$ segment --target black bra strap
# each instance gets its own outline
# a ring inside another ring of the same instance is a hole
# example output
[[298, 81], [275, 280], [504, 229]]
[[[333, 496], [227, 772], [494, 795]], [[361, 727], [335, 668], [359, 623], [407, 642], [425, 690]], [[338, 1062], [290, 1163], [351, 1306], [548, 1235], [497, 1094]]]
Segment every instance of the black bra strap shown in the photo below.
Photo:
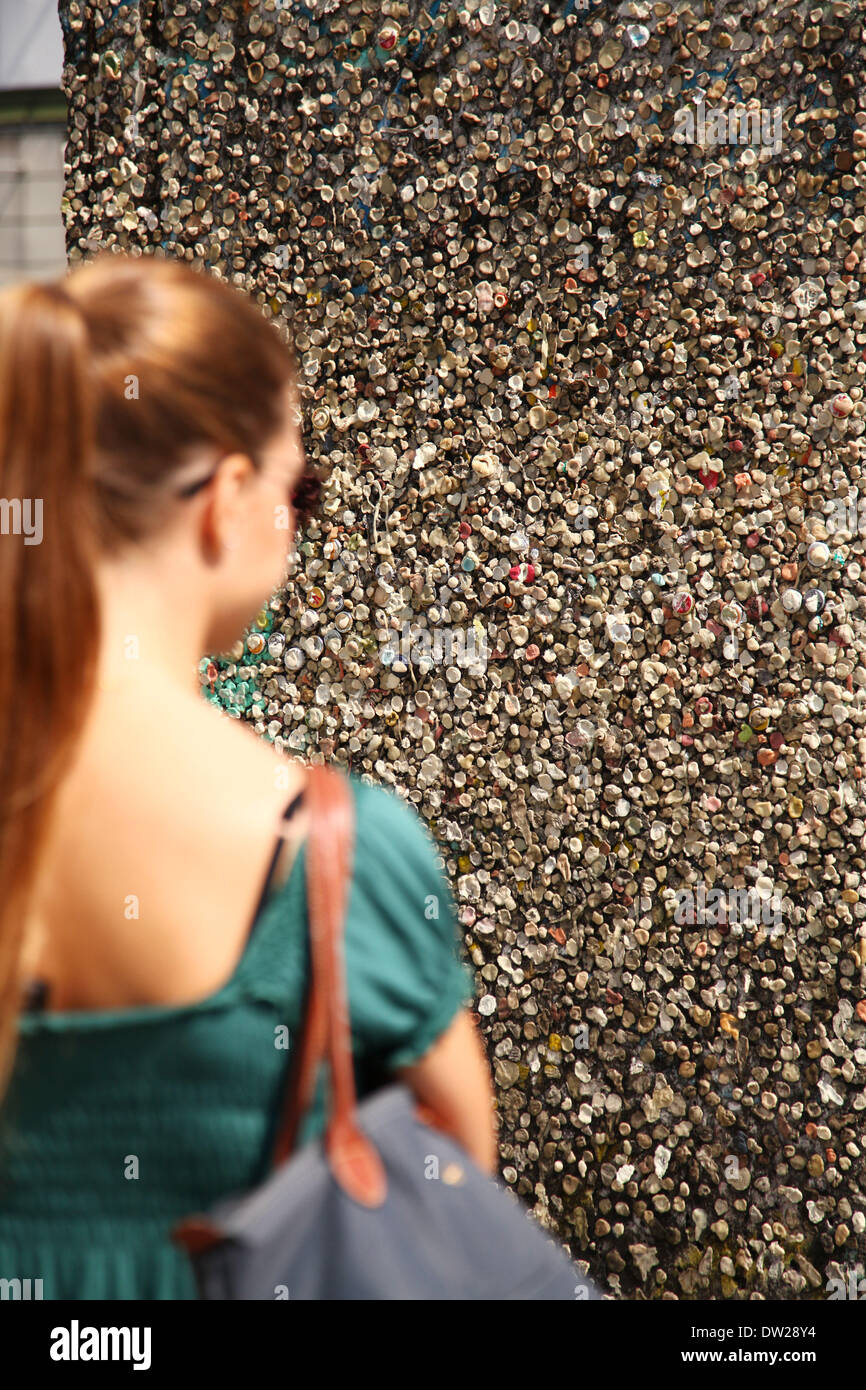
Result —
[[[269, 895], [274, 875], [280, 855], [285, 843], [282, 837], [278, 837], [266, 876], [250, 926], [249, 937], [253, 934], [259, 917], [263, 909]], [[305, 792], [301, 790], [295, 796], [286, 808], [283, 814], [283, 820], [289, 820], [302, 802]]]

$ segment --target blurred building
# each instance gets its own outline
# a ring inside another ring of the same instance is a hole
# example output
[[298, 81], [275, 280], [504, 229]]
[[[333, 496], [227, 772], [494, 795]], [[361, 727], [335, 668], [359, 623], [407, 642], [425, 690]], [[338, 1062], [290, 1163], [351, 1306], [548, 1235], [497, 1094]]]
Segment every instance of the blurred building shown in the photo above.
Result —
[[66, 266], [64, 232], [60, 211], [63, 183], [66, 108], [61, 89], [63, 52], [57, 0], [0, 0], [0, 285], [26, 277], [46, 277], [62, 272]]

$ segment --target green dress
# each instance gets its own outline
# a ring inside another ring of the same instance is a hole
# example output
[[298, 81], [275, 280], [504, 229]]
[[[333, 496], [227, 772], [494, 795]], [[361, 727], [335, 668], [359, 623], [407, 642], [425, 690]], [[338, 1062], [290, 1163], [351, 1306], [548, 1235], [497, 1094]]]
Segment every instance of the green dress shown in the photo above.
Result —
[[[187, 1258], [168, 1238], [177, 1220], [260, 1182], [265, 1175], [287, 1068], [299, 1030], [309, 965], [303, 846], [284, 885], [274, 890], [260, 910], [242, 958], [226, 986], [194, 1006], [23, 1015], [14, 1075], [0, 1118], [0, 1279], [41, 1280], [44, 1299], [188, 1299], [197, 1297]], [[462, 959], [453, 902], [431, 839], [417, 817], [394, 793], [351, 776], [356, 812], [356, 847], [345, 939], [346, 971], [358, 1092], [362, 1096], [388, 1080], [390, 1071], [419, 1059], [473, 997], [472, 974]], [[302, 1127], [300, 1142], [322, 1133], [326, 1087], [321, 1077], [316, 1099]]]

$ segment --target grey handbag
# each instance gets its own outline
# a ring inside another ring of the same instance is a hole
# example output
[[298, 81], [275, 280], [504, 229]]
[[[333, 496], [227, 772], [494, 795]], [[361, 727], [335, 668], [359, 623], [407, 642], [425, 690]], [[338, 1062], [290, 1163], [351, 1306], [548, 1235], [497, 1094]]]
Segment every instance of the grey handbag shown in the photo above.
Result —
[[[329, 767], [309, 767], [310, 827], [306, 852], [312, 974], [302, 1041], [279, 1130], [271, 1175], [254, 1191], [223, 1200], [205, 1216], [191, 1217], [174, 1230], [173, 1238], [189, 1252], [202, 1299], [383, 1300], [597, 1300], [602, 1296], [499, 1181], [485, 1175], [454, 1140], [425, 1122], [410, 1090], [402, 1084], [387, 1085], [357, 1107], [342, 956], [342, 934], [351, 869], [353, 804], [347, 780]], [[330, 1067], [330, 1113], [325, 1136], [292, 1154], [299, 1122], [309, 1103], [322, 1058]]]

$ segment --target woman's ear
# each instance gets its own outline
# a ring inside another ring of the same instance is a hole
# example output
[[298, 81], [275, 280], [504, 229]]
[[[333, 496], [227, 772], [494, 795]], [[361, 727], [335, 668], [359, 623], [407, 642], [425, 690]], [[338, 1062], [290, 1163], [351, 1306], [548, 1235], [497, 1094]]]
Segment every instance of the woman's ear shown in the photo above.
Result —
[[225, 552], [238, 549], [241, 543], [240, 534], [243, 522], [243, 510], [246, 503], [246, 486], [256, 469], [248, 455], [233, 453], [224, 457], [205, 493], [200, 522], [202, 540], [209, 555], [216, 560]]

